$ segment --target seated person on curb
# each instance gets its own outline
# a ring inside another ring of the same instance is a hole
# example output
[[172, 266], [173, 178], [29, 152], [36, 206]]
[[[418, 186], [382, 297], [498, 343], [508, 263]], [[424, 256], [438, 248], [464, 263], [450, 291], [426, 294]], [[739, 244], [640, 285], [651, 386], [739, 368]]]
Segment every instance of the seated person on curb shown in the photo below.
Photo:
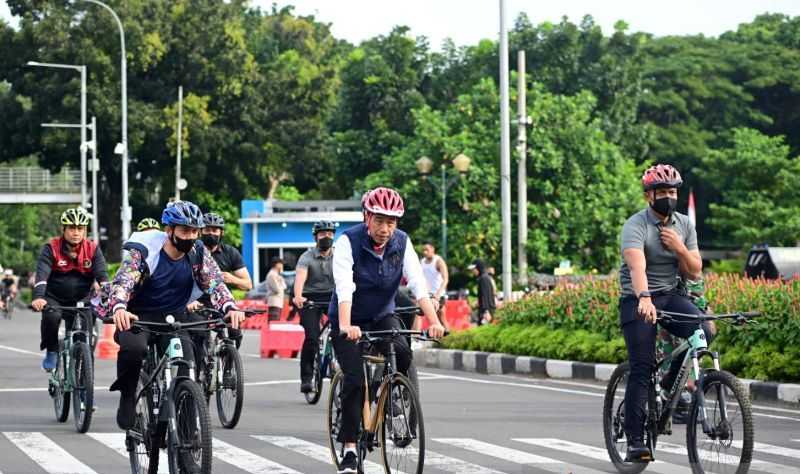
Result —
[[[338, 473], [355, 473], [357, 466], [356, 439], [361, 418], [364, 393], [364, 384], [361, 361], [361, 347], [357, 343], [363, 331], [397, 329], [403, 329], [403, 324], [394, 313], [395, 299], [401, 279], [405, 277], [430, 325], [429, 333], [431, 337], [441, 337], [444, 332], [428, 294], [428, 286], [422, 271], [419, 259], [407, 234], [397, 228], [397, 222], [404, 213], [404, 204], [400, 195], [392, 189], [379, 187], [370, 191], [364, 202], [366, 223], [349, 228], [337, 239], [333, 260], [333, 273], [335, 284], [335, 293], [329, 309], [332, 327], [334, 349], [344, 375], [341, 392], [342, 418], [338, 441], [344, 444], [345, 452]], [[395, 343], [398, 370], [407, 373], [413, 355], [405, 337], [397, 337]]]
[[[158, 337], [145, 332], [134, 333], [131, 329], [134, 320], [164, 322], [167, 315], [173, 315], [177, 321], [187, 321], [186, 307], [195, 287], [209, 295], [214, 308], [227, 313], [232, 327], [237, 328], [245, 315], [236, 309], [230, 292], [224, 283], [222, 275], [215, 261], [197, 239], [204, 222], [199, 208], [190, 202], [176, 201], [168, 205], [161, 216], [166, 232], [136, 232], [123, 246], [123, 261], [109, 289], [109, 297], [105, 307], [97, 308], [101, 317], [111, 311], [117, 330], [114, 337], [120, 348], [117, 361], [117, 378], [111, 387], [112, 391], [120, 390], [120, 405], [117, 412], [117, 425], [125, 431], [133, 426], [135, 411], [135, 394], [140, 371], [151, 337]], [[164, 350], [169, 341], [169, 335], [158, 339], [160, 350]], [[184, 351], [184, 357], [191, 362], [194, 358], [192, 351]], [[184, 333], [181, 337], [185, 346], [192, 344]]]
[[[108, 282], [108, 277], [105, 260], [102, 252], [95, 242], [86, 238], [86, 230], [91, 218], [82, 208], [70, 208], [61, 215], [62, 235], [44, 245], [37, 262], [32, 304], [33, 310], [42, 312], [40, 349], [46, 349], [46, 355], [42, 364], [43, 370], [50, 371], [55, 369], [57, 363], [59, 343], [58, 334], [62, 316], [68, 325], [72, 326], [74, 314], [63, 312], [53, 306], [74, 306], [79, 302], [88, 300], [92, 292], [93, 284]], [[93, 318], [89, 318], [88, 324], [93, 324]]]
[[[649, 205], [629, 218], [622, 229], [621, 244], [623, 260], [620, 272], [621, 297], [620, 302], [620, 321], [630, 360], [630, 373], [625, 394], [625, 428], [628, 444], [626, 460], [633, 462], [648, 462], [653, 459], [650, 450], [644, 443], [644, 418], [650, 376], [655, 367], [656, 321], [658, 310], [688, 314], [703, 314], [678, 287], [679, 276], [695, 280], [701, 275], [702, 265], [695, 228], [686, 215], [675, 212], [682, 177], [673, 166], [660, 164], [647, 169], [642, 178], [645, 198]], [[660, 324], [671, 333], [682, 338], [690, 336], [694, 329], [691, 325], [670, 322]], [[662, 389], [669, 389], [674, 382], [682, 360], [678, 357], [661, 383]], [[710, 326], [704, 323], [706, 338], [710, 342], [713, 336]]]
[[[227, 286], [243, 290], [250, 290], [253, 286], [248, 270], [239, 251], [234, 247], [222, 242], [225, 223], [223, 217], [210, 211], [203, 216], [205, 226], [201, 231], [200, 239], [217, 264], [222, 274], [224, 282]], [[210, 333], [204, 332], [193, 332], [191, 336], [195, 346], [195, 352], [199, 360], [203, 360], [205, 356], [205, 346]], [[190, 320], [195, 321], [202, 316], [193, 313], [204, 306], [211, 307], [210, 295], [202, 294], [198, 299], [187, 305]], [[243, 336], [240, 329], [229, 329], [229, 337], [235, 341], [237, 349], [241, 346]]]

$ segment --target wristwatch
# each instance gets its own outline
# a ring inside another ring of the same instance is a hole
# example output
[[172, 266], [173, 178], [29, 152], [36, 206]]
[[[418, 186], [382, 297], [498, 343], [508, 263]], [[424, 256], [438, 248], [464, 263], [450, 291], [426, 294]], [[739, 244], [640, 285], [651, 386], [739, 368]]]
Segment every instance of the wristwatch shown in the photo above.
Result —
[[640, 299], [644, 297], [646, 297], [651, 298], [652, 296], [650, 292], [648, 291], [643, 291], [639, 293], [638, 298]]

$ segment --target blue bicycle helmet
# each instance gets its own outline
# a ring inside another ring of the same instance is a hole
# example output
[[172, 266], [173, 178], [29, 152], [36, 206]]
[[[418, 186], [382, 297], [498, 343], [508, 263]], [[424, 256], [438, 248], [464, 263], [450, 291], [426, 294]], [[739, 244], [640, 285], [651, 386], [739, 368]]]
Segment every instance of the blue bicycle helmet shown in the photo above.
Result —
[[182, 225], [195, 228], [201, 228], [205, 227], [203, 215], [198, 206], [188, 201], [177, 201], [168, 204], [164, 210], [161, 217], [162, 224], [173, 226]]

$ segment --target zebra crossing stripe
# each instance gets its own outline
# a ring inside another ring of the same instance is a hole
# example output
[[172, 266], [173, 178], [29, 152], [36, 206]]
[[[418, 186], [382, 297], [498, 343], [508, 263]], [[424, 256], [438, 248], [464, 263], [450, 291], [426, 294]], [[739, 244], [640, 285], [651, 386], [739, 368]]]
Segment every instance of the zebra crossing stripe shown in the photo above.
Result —
[[[703, 460], [708, 460], [714, 463], [730, 465], [734, 466], [739, 465], [739, 458], [738, 453], [728, 455], [709, 450], [698, 449], [698, 455], [700, 458], [700, 464], [703, 465]], [[755, 459], [751, 461], [750, 467], [756, 470], [766, 472], [772, 474], [797, 474], [797, 468], [791, 468], [787, 466]], [[687, 455], [687, 448], [681, 445], [664, 442], [658, 442], [657, 452], [660, 451], [674, 454]]]
[[492, 444], [469, 438], [435, 438], [434, 441], [446, 444], [484, 455], [490, 456], [518, 464], [527, 465], [544, 471], [557, 473], [570, 472], [579, 472], [589, 474], [601, 474], [603, 472], [581, 466], [567, 465], [562, 461], [537, 455], [522, 451]]
[[[756, 451], [767, 454], [792, 458], [800, 459], [800, 450], [798, 449], [784, 447], [758, 442], [754, 442], [754, 451]], [[733, 445], [741, 450], [742, 442], [740, 441], [734, 441]], [[795, 441], [800, 441], [800, 440], [792, 440]]]
[[41, 433], [37, 432], [4, 432], [5, 437], [49, 474], [97, 474], [95, 471], [71, 455], [65, 450]]
[[[105, 445], [122, 456], [126, 459], [129, 459], [129, 454], [125, 442], [126, 434], [121, 432], [114, 432], [112, 433], [87, 433], [88, 436]], [[160, 457], [160, 460], [158, 470], [158, 474], [169, 474], [166, 455], [166, 451], [161, 450], [164, 457]]]
[[[611, 464], [608, 453], [605, 449], [587, 445], [558, 439], [548, 438], [513, 438], [514, 441], [569, 453], [586, 457], [597, 460], [604, 461]], [[690, 474], [690, 469], [685, 467], [658, 460], [648, 465], [648, 471], [664, 474]]]
[[[329, 449], [325, 447], [293, 437], [287, 436], [279, 436], [253, 435], [253, 438], [272, 444], [276, 445], [282, 448], [291, 450], [297, 453], [318, 461], [325, 464], [332, 465], [333, 463]], [[384, 467], [372, 461], [364, 461], [365, 474], [384, 474]]]
[[224, 462], [232, 465], [251, 474], [301, 474], [300, 472], [232, 445], [216, 438], [213, 438], [213, 456], [218, 459]]

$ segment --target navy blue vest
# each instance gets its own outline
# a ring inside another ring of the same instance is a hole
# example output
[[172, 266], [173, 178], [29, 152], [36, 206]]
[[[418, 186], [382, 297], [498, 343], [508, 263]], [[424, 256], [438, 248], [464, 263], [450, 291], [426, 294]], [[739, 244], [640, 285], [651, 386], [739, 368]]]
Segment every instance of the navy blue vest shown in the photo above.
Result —
[[[366, 225], [362, 223], [344, 231], [351, 243], [353, 263], [353, 276], [356, 287], [352, 303], [351, 324], [364, 323], [379, 320], [391, 314], [395, 307], [395, 299], [403, 274], [403, 262], [408, 236], [402, 231], [396, 230], [386, 246], [382, 255], [378, 255], [373, 251]], [[334, 326], [338, 326], [338, 296], [334, 293], [329, 310], [329, 316]]]

